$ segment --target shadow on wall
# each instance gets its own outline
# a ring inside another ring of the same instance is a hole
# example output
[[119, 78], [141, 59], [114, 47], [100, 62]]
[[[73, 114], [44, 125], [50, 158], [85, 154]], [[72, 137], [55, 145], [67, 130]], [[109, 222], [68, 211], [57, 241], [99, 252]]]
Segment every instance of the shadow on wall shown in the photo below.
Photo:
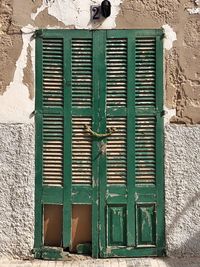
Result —
[[167, 255], [174, 257], [189, 257], [191, 256], [200, 257], [200, 185], [199, 181], [200, 167], [200, 159], [199, 155], [200, 147], [200, 126], [187, 127], [178, 125], [167, 125], [165, 128], [165, 201], [166, 235]]
[[[200, 223], [199, 219], [200, 201], [200, 191], [192, 197], [180, 211], [176, 211], [176, 215], [166, 228], [166, 236], [168, 256], [179, 257], [195, 257], [193, 256], [199, 257], [200, 255], [199, 246], [200, 248]], [[167, 211], [168, 214], [172, 214], [172, 212]]]
[[197, 193], [190, 199], [181, 211], [177, 213], [176, 217], [174, 219], [168, 227], [169, 228], [168, 231], [169, 234], [173, 231], [175, 227], [178, 220], [187, 213], [188, 209], [192, 209], [190, 208], [194, 207], [195, 202], [199, 200], [200, 198], [200, 192]]

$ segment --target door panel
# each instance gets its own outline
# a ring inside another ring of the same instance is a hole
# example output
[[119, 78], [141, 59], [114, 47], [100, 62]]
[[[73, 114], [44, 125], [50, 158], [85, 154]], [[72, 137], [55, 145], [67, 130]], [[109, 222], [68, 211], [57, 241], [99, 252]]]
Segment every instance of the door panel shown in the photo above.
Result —
[[155, 203], [141, 203], [143, 204], [137, 203], [136, 211], [137, 213], [136, 225], [137, 239], [137, 246], [155, 246], [156, 244], [156, 207]]
[[126, 221], [127, 215], [126, 206], [108, 205], [107, 210], [107, 224], [108, 224], [107, 228], [108, 242], [108, 246], [126, 246], [127, 243], [126, 238], [127, 228]]
[[[105, 98], [106, 106], [106, 125], [116, 128], [116, 132], [106, 139], [107, 147], [106, 155], [101, 156], [105, 157], [106, 165], [106, 176], [105, 180], [100, 178], [100, 183], [106, 183], [101, 187], [100, 198], [100, 222], [101, 226], [100, 239], [100, 254], [102, 257], [117, 256], [128, 256], [143, 255], [143, 250], [152, 255], [157, 253], [155, 249], [158, 244], [157, 234], [163, 226], [157, 224], [157, 218], [161, 216], [162, 212], [162, 205], [157, 205], [158, 197], [162, 198], [161, 194], [158, 190], [158, 186], [162, 178], [156, 170], [158, 161], [162, 162], [162, 154], [157, 153], [158, 137], [158, 125], [162, 125], [161, 110], [159, 110], [161, 103], [157, 104], [162, 99], [158, 98], [158, 91], [162, 91], [162, 85], [159, 81], [157, 74], [159, 62], [157, 43], [162, 42], [155, 36], [149, 36], [149, 33], [134, 34], [136, 32], [116, 31], [107, 31], [106, 53], [106, 94]], [[112, 92], [110, 89], [112, 84]], [[106, 209], [107, 213], [103, 210]]]
[[43, 246], [43, 206], [49, 204], [62, 206], [63, 215], [62, 224], [62, 248], [76, 248], [72, 244], [72, 216], [72, 205], [92, 205], [92, 255], [96, 257], [141, 256], [162, 255], [164, 250], [163, 245], [164, 235], [163, 202], [164, 198], [163, 189], [163, 163], [162, 108], [163, 104], [162, 95], [162, 63], [162, 32], [158, 30], [107, 30], [97, 31], [75, 30], [46, 30], [37, 32], [37, 39], [36, 120], [36, 227], [35, 240], [36, 257], [42, 257], [40, 251]]

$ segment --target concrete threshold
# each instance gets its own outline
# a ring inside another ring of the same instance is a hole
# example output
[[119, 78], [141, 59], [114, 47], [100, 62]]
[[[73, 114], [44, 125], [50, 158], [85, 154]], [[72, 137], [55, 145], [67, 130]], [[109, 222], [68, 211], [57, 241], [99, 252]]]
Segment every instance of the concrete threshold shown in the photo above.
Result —
[[0, 260], [0, 267], [200, 267], [200, 257], [182, 258], [171, 258], [167, 257], [165, 258], [132, 258], [98, 259], [79, 259], [67, 261], [56, 261], [34, 260]]

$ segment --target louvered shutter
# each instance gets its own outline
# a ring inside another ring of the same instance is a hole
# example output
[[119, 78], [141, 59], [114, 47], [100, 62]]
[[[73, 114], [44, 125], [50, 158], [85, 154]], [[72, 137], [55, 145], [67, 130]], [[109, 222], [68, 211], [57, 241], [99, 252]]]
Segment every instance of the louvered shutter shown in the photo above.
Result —
[[[42, 136], [42, 157], [43, 161], [42, 170], [43, 184], [50, 186], [63, 186], [63, 174], [64, 146], [64, 115], [67, 120], [67, 114], [63, 111], [68, 109], [68, 114], [72, 114], [71, 118], [72, 122], [71, 126], [66, 122], [70, 131], [72, 131], [72, 145], [72, 184], [91, 184], [92, 171], [91, 168], [91, 137], [85, 133], [85, 124], [91, 127], [92, 121], [92, 93], [92, 38], [73, 38], [73, 33], [69, 43], [64, 43], [64, 39], [58, 38], [42, 38], [42, 89], [41, 96], [42, 100], [40, 109], [43, 111]], [[71, 90], [70, 96], [71, 94], [71, 102], [68, 107], [66, 100], [64, 102], [64, 82], [67, 78], [70, 82], [70, 88], [65, 90]], [[65, 69], [65, 78], [64, 75], [64, 66], [67, 62], [64, 62], [64, 46], [71, 45], [68, 48], [70, 55], [68, 54], [70, 71]], [[85, 110], [88, 115], [85, 115]], [[71, 146], [69, 142], [67, 145]], [[70, 110], [72, 107], [72, 113]]]
[[41, 258], [41, 248], [44, 244], [43, 231], [43, 212], [45, 204], [62, 205], [63, 201], [64, 171], [65, 167], [64, 162], [64, 130], [65, 126], [64, 105], [64, 94], [65, 90], [64, 75], [64, 39], [62, 35], [52, 34], [53, 33], [47, 34], [40, 30], [36, 34], [37, 38], [36, 45], [36, 114], [36, 153], [35, 170], [36, 174], [35, 185], [35, 238], [34, 246], [35, 250], [35, 256]]
[[62, 38], [43, 38], [42, 43], [42, 90], [41, 94], [42, 100], [42, 105], [41, 109], [43, 113], [42, 120], [42, 136], [43, 140], [42, 145], [42, 157], [43, 163], [42, 170], [43, 184], [50, 186], [63, 186], [63, 154], [64, 120], [63, 116], [64, 96], [63, 71], [63, 46], [64, 46]]
[[[135, 68], [134, 72], [135, 94], [135, 101], [128, 104], [134, 106], [136, 117], [131, 119], [135, 121], [135, 140], [132, 140], [135, 146], [135, 159], [133, 163], [135, 166], [135, 182], [139, 184], [142, 183], [155, 183], [156, 173], [156, 93], [156, 37], [137, 37], [135, 40]], [[127, 124], [126, 117], [123, 118], [123, 113], [126, 113], [125, 109], [131, 107], [127, 107], [127, 99], [128, 95], [127, 90], [127, 68], [128, 61], [127, 56], [127, 39], [117, 39], [112, 38], [107, 39], [106, 52], [107, 67], [106, 86], [106, 107], [109, 113], [115, 114], [115, 110], [121, 111], [121, 117], [117, 119], [115, 115], [112, 117], [107, 116], [107, 127], [114, 127], [118, 130], [112, 136], [107, 138], [107, 177], [108, 183], [126, 183], [127, 154], [126, 143]], [[117, 114], [118, 118], [120, 113]]]
[[[155, 183], [156, 173], [156, 118], [155, 114], [156, 108], [156, 37], [137, 37], [135, 47], [135, 106], [136, 112], [142, 114], [136, 116], [135, 123], [135, 175], [136, 183]], [[148, 112], [144, 111], [148, 110]]]
[[[162, 146], [163, 146], [162, 135], [162, 38], [159, 32], [153, 31], [127, 31], [108, 31], [106, 41], [105, 51], [106, 73], [106, 94], [105, 98], [106, 104], [106, 128], [113, 127], [117, 130], [106, 139], [106, 163], [102, 159], [102, 163], [106, 168], [106, 178], [101, 182], [106, 184], [104, 191], [100, 193], [101, 212], [100, 217], [104, 218], [101, 227], [104, 234], [100, 241], [102, 246], [101, 255], [105, 256], [122, 255], [131, 256], [138, 255], [148, 248], [151, 255], [156, 254], [156, 247], [161, 247], [163, 236], [158, 238], [162, 230], [163, 220], [162, 214], [163, 210], [162, 202], [163, 200], [162, 181], [163, 169]], [[104, 210], [106, 206], [106, 214]]]
[[[86, 184], [91, 185], [92, 181], [92, 166], [91, 162], [92, 150], [92, 141], [90, 135], [87, 134], [85, 130], [85, 125], [88, 125], [91, 129], [92, 125], [92, 118], [89, 114], [92, 109], [93, 105], [92, 101], [93, 91], [92, 62], [92, 50], [93, 46], [92, 38], [72, 38], [71, 58], [72, 88], [72, 106], [73, 110], [76, 110], [76, 115], [72, 115], [72, 184]], [[85, 115], [84, 114], [84, 110], [88, 110], [88, 115]]]
[[[106, 42], [106, 108], [108, 109], [107, 122], [107, 128], [116, 128], [116, 132], [111, 136], [107, 138], [107, 183], [110, 184], [126, 184], [127, 168], [127, 152], [126, 148], [127, 144], [126, 139], [126, 134], [127, 122], [126, 117], [123, 116], [123, 112], [127, 105], [127, 39], [116, 39], [108, 38]], [[121, 109], [121, 116], [116, 117], [114, 110]]]
[[[137, 197], [136, 202], [136, 247], [154, 247], [161, 248], [164, 236], [163, 205], [164, 196], [163, 189], [163, 139], [162, 135], [163, 129], [163, 120], [162, 116], [163, 102], [163, 79], [162, 40], [162, 34], [156, 34], [151, 36], [147, 31], [145, 34], [138, 34], [135, 38], [135, 185]], [[162, 248], [159, 253], [162, 253]]]
[[79, 203], [91, 204], [92, 166], [91, 160], [92, 154], [92, 142], [91, 137], [85, 130], [85, 124], [92, 128], [93, 124], [93, 114], [96, 113], [93, 106], [93, 46], [92, 33], [83, 31], [68, 31], [45, 30], [37, 32], [37, 44], [36, 51], [39, 56], [37, 59], [36, 102], [36, 228], [37, 234], [35, 240], [35, 247], [41, 247], [43, 243], [42, 229], [43, 225], [43, 204], [62, 205], [63, 215], [63, 228], [62, 239], [63, 247], [69, 247], [71, 242], [71, 225], [72, 203]]
[[[36, 230], [35, 245], [39, 252], [43, 244], [43, 204], [62, 205], [63, 219], [62, 246], [67, 249], [71, 244], [71, 218], [73, 205], [92, 205], [92, 252], [94, 257], [100, 257], [159, 255], [163, 254], [164, 223], [163, 218], [163, 143], [162, 130], [163, 126], [162, 113], [163, 104], [162, 93], [163, 62], [162, 57], [162, 32], [158, 30], [118, 30], [96, 31], [74, 30], [47, 30], [38, 32], [37, 46], [36, 103], [36, 214], [35, 228]], [[107, 133], [114, 128], [112, 134], [105, 137], [102, 133]], [[87, 129], [92, 129], [90, 134]]]

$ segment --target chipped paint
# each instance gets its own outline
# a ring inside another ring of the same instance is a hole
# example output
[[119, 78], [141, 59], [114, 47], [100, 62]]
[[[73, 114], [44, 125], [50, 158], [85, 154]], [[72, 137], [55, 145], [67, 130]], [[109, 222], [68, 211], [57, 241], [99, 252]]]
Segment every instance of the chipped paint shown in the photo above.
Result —
[[2, 28], [2, 24], [0, 22], [0, 35], [4, 34], [4, 32], [5, 31], [1, 30]]
[[106, 253], [111, 254], [112, 252], [112, 248], [108, 246], [106, 249]]
[[170, 122], [170, 119], [174, 116], [176, 116], [176, 109], [170, 109], [165, 106], [164, 109], [165, 113], [164, 118], [164, 124], [166, 124]]
[[199, 8], [200, 4], [200, 0], [194, 0], [194, 3], [197, 7], [187, 9], [188, 13], [189, 11], [189, 14], [193, 15], [191, 14], [200, 14], [200, 6]]
[[39, 7], [38, 7], [36, 12], [31, 14], [31, 19], [34, 20], [35, 20], [37, 16], [47, 8], [52, 6], [52, 4], [56, 1], [54, 0], [43, 0], [43, 2], [41, 6]]
[[200, 14], [200, 8], [199, 7], [197, 8], [187, 9], [189, 13], [189, 14], [193, 15], [191, 14]]
[[84, 3], [80, 0], [68, 0], [62, 1], [64, 0], [47, 1], [43, 0], [42, 5], [38, 8], [36, 12], [31, 14], [32, 20], [35, 20], [38, 15], [47, 8], [48, 10], [48, 14], [56, 18], [67, 26], [71, 25], [75, 25], [76, 29], [88, 29], [97, 28], [101, 29], [106, 28], [115, 28], [116, 26], [115, 21], [121, 7], [119, 7], [123, 0], [113, 0], [112, 5], [111, 16], [105, 19], [102, 19], [96, 22], [91, 21], [91, 16], [90, 12], [92, 5], [97, 5], [101, 4], [102, 0], [85, 0]]
[[176, 34], [171, 27], [167, 24], [163, 25], [162, 27], [164, 31], [164, 47], [166, 50], [170, 50], [173, 46], [173, 42], [176, 40], [177, 40]]
[[114, 193], [110, 193], [109, 196], [112, 198], [121, 196], [119, 195], [121, 194]]
[[[0, 111], [1, 115], [0, 118], [0, 122], [21, 122], [19, 123], [26, 122], [33, 122], [33, 118], [29, 118], [34, 109], [34, 101], [29, 98], [29, 91], [27, 86], [23, 84], [23, 77], [24, 73], [23, 71], [26, 66], [27, 62], [28, 46], [31, 45], [32, 50], [32, 54], [31, 58], [34, 59], [34, 40], [31, 40], [34, 28], [30, 25], [26, 25], [28, 26], [22, 28], [22, 32], [23, 45], [21, 53], [16, 63], [16, 69], [13, 80], [9, 85], [5, 93], [0, 96]], [[32, 65], [34, 66], [34, 61]]]

